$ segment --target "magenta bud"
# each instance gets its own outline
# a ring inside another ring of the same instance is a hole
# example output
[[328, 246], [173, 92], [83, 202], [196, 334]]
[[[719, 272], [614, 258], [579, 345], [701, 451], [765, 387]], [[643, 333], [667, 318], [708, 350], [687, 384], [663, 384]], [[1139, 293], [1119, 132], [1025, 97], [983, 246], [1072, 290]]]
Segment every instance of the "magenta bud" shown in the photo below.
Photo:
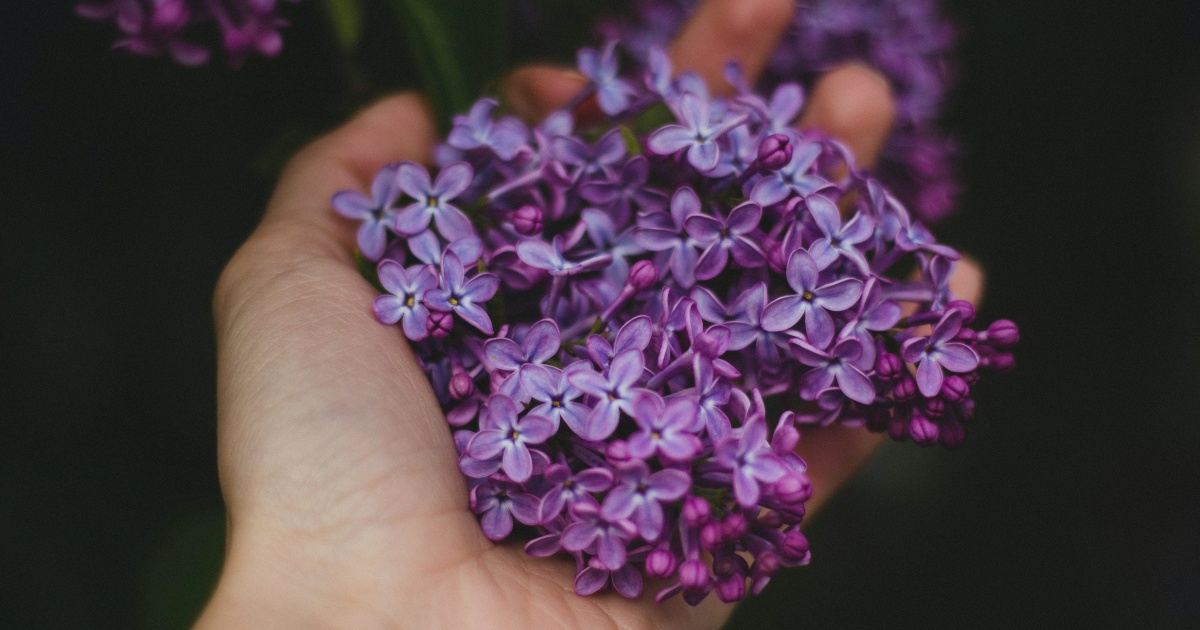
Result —
[[983, 336], [985, 341], [996, 348], [1009, 348], [1016, 344], [1019, 340], [1019, 331], [1017, 326], [1014, 322], [1004, 319], [996, 321], [989, 325]]
[[680, 566], [678, 575], [680, 584], [684, 589], [695, 590], [707, 589], [711, 583], [711, 577], [707, 568], [702, 561], [696, 559], [692, 559], [683, 562]]
[[609, 443], [606, 448], [606, 456], [612, 463], [617, 464], [629, 462], [631, 458], [628, 448], [627, 442], [623, 440], [617, 439]]
[[926, 399], [923, 406], [926, 414], [931, 418], [935, 419], [940, 418], [945, 414], [946, 408], [946, 401], [939, 397]]
[[735, 512], [728, 515], [723, 519], [721, 526], [722, 533], [725, 540], [736, 540], [745, 535], [749, 528], [749, 524], [743, 515]]
[[976, 331], [970, 328], [962, 327], [952, 340], [965, 343], [971, 343], [975, 341], [978, 335]]
[[466, 372], [460, 370], [455, 372], [451, 378], [448, 387], [451, 397], [456, 400], [460, 400], [473, 394], [475, 390], [475, 386], [474, 382]]
[[706, 549], [710, 550], [718, 548], [724, 543], [722, 526], [718, 523], [714, 521], [708, 523], [701, 527], [699, 536], [701, 545]]
[[786, 475], [775, 484], [775, 491], [780, 500], [788, 504], [793, 504], [802, 503], [808, 500], [812, 494], [812, 487], [810, 482], [806, 476], [799, 474], [792, 473]]
[[723, 554], [713, 559], [712, 570], [713, 575], [719, 578], [733, 575], [738, 572], [739, 567], [738, 556], [731, 554]]
[[964, 380], [969, 386], [974, 387], [980, 381], [980, 377], [977, 371], [970, 372], [961, 374], [961, 376]]
[[958, 375], [949, 375], [944, 379], [942, 387], [940, 391], [940, 396], [951, 403], [960, 403], [968, 397], [970, 392], [970, 388], [965, 379]]
[[692, 350], [699, 355], [711, 359], [719, 357], [721, 353], [720, 340], [714, 335], [705, 332], [695, 336], [692, 343]]
[[690, 496], [684, 500], [681, 511], [682, 516], [687, 525], [694, 528], [703, 526], [711, 519], [711, 506], [705, 499], [694, 496]]
[[930, 446], [934, 444], [938, 441], [938, 426], [932, 421], [924, 415], [920, 413], [914, 413], [909, 428], [909, 432], [914, 442], [919, 445], [924, 446]]
[[782, 134], [772, 134], [764, 139], [758, 148], [757, 161], [762, 168], [770, 170], [778, 170], [789, 163], [793, 155], [793, 148], [788, 137]]
[[1002, 352], [983, 358], [980, 363], [980, 367], [999, 372], [1007, 372], [1012, 370], [1015, 366], [1015, 360], [1013, 354], [1006, 352]]
[[969, 302], [962, 300], [955, 300], [946, 305], [946, 310], [957, 310], [962, 314], [963, 324], [966, 325], [971, 323], [974, 321], [976, 313], [975, 307]]
[[916, 398], [917, 394], [917, 388], [915, 380], [910, 376], [905, 376], [894, 385], [892, 393], [896, 401], [905, 403], [910, 402]]
[[784, 250], [782, 243], [773, 243], [767, 250], [767, 254], [768, 264], [771, 270], [780, 274], [784, 274], [786, 270], [788, 255]]
[[887, 432], [892, 439], [898, 441], [903, 441], [909, 437], [909, 423], [908, 414], [897, 412], [890, 417], [887, 424]]
[[880, 352], [877, 357], [875, 368], [876, 375], [886, 383], [891, 383], [895, 381], [905, 374], [905, 367], [901, 358], [894, 354], [886, 352]]
[[453, 328], [453, 313], [442, 311], [431, 311], [426, 321], [426, 329], [431, 336], [435, 338], [444, 338], [448, 336]]
[[648, 554], [645, 560], [645, 571], [648, 577], [659, 579], [666, 579], [670, 577], [674, 574], [677, 564], [676, 558], [669, 550], [663, 549], [655, 549]]
[[801, 437], [799, 431], [793, 426], [778, 426], [772, 438], [772, 447], [775, 452], [780, 453], [784, 453], [791, 452], [799, 442]]
[[779, 546], [784, 558], [792, 562], [802, 561], [807, 558], [809, 551], [809, 544], [805, 536], [799, 530], [792, 530], [785, 534]]
[[520, 234], [526, 236], [531, 236], [539, 233], [543, 230], [544, 222], [543, 213], [541, 209], [535, 206], [529, 205], [525, 205], [513, 212], [511, 216], [511, 220], [515, 230]]
[[758, 516], [757, 522], [761, 527], [775, 529], [779, 528], [783, 523], [782, 515], [778, 512], [773, 510], [767, 510]]
[[752, 568], [752, 573], [757, 576], [770, 576], [775, 574], [781, 566], [781, 558], [776, 554], [769, 551], [764, 551], [756, 558]]
[[719, 599], [726, 603], [731, 603], [739, 601], [745, 597], [746, 591], [746, 581], [744, 576], [740, 574], [734, 574], [727, 577], [721, 578], [717, 581], [716, 588], [716, 592]]
[[958, 422], [952, 419], [947, 419], [939, 426], [939, 440], [941, 444], [947, 448], [953, 449], [961, 446], [965, 439], [965, 431], [962, 425]]
[[636, 290], [640, 291], [651, 287], [659, 281], [659, 271], [656, 265], [650, 260], [643, 260], [634, 263], [630, 269], [627, 283]]

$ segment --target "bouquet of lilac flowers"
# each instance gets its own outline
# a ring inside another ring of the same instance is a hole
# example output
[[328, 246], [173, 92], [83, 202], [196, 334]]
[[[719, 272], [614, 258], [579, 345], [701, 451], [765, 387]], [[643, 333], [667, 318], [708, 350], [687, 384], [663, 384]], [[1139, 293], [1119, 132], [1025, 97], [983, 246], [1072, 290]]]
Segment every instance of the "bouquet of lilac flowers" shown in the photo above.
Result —
[[486, 97], [455, 121], [432, 172], [413, 162], [390, 165], [378, 172], [369, 194], [341, 191], [331, 201], [338, 214], [361, 221], [357, 243], [384, 293], [373, 302], [379, 321], [403, 329], [446, 413], [484, 535], [496, 541], [519, 536], [532, 556], [568, 555], [576, 561], [575, 592], [585, 596], [611, 587], [628, 598], [641, 594], [645, 577], [668, 581], [656, 599], [679, 595], [694, 605], [713, 591], [727, 603], [762, 590], [779, 567], [807, 564], [810, 546], [799, 528], [811, 490], [805, 464], [794, 452], [803, 425], [855, 424], [923, 444], [960, 445], [975, 409], [969, 393], [983, 370], [1010, 370], [1017, 328], [1005, 319], [981, 328], [969, 303], [954, 300], [947, 283], [959, 254], [938, 242], [877, 180], [861, 170], [839, 142], [790, 127], [804, 102], [800, 85], [782, 82], [768, 97], [745, 89], [731, 98], [714, 98], [694, 74], [674, 78], [665, 52], [652, 48], [634, 74], [620, 75], [615, 44], [578, 52], [578, 68], [591, 80], [582, 97], [593, 98], [608, 119], [598, 126], [582, 126], [565, 108], [531, 129]]

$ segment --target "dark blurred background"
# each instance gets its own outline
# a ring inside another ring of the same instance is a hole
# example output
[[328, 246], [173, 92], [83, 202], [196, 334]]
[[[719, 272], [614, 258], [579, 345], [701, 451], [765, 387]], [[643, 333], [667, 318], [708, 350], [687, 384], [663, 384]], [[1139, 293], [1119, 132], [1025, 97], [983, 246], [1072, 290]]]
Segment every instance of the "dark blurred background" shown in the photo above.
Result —
[[[1200, 6], [1190, 3], [955, 0], [947, 8], [963, 28], [962, 78], [945, 119], [966, 145], [962, 212], [941, 229], [945, 239], [980, 258], [990, 272], [984, 319], [1009, 317], [1023, 327], [1016, 373], [991, 379], [978, 394], [979, 418], [958, 452], [891, 443], [809, 526], [815, 562], [777, 578], [764, 596], [743, 604], [730, 627], [1200, 627], [1200, 164]], [[209, 298], [221, 266], [257, 222], [282, 154], [347, 113], [346, 90], [322, 16], [312, 2], [293, 7], [283, 56], [232, 73], [219, 62], [198, 71], [108, 52], [111, 30], [74, 18], [68, 2], [27, 2], [0, 23], [0, 289], [3, 293], [0, 404], [0, 628], [180, 628], [195, 618], [219, 569], [224, 519], [215, 468], [214, 357]], [[560, 29], [560, 41], [537, 43], [534, 54], [566, 49], [575, 43]]]

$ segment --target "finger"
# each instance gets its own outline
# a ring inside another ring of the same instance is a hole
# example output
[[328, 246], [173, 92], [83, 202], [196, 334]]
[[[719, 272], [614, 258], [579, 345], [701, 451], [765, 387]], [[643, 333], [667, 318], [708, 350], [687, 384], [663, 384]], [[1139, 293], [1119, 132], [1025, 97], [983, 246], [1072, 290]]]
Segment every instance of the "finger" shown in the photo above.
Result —
[[891, 89], [886, 79], [879, 73], [860, 63], [848, 63], [829, 71], [816, 82], [809, 99], [807, 107], [799, 122], [800, 128], [816, 128], [846, 144], [851, 150], [859, 166], [869, 167], [875, 164], [894, 122], [895, 110]]
[[[807, 464], [809, 476], [813, 486], [813, 495], [805, 506], [810, 515], [815, 512], [855, 473], [865, 464], [875, 450], [886, 438], [885, 434], [868, 432], [862, 428], [832, 425], [827, 427], [805, 431], [797, 452]], [[955, 297], [969, 301], [978, 307], [983, 296], [984, 276], [982, 269], [974, 260], [965, 257], [958, 262], [950, 281], [950, 287]]]
[[378, 169], [388, 163], [406, 160], [427, 161], [435, 142], [435, 129], [426, 103], [416, 94], [401, 94], [386, 98], [368, 107], [346, 124], [307, 146], [292, 158], [281, 175], [280, 182], [269, 204], [261, 228], [267, 230], [281, 225], [306, 227], [305, 239], [296, 246], [330, 248], [347, 257], [354, 247], [355, 222], [341, 217], [331, 210], [330, 199], [337, 191], [350, 189], [366, 192]]
[[535, 65], [520, 68], [514, 71], [505, 79], [502, 89], [508, 104], [515, 114], [529, 123], [536, 123], [552, 112], [562, 108], [585, 87], [587, 80], [583, 75], [573, 70], [546, 65]]
[[724, 68], [729, 61], [737, 61], [748, 84], [753, 85], [761, 73], [792, 19], [795, 5], [794, 0], [705, 0], [687, 22], [671, 47], [671, 57], [677, 72], [692, 70], [703, 78], [715, 94], [728, 94], [734, 89], [724, 78]]

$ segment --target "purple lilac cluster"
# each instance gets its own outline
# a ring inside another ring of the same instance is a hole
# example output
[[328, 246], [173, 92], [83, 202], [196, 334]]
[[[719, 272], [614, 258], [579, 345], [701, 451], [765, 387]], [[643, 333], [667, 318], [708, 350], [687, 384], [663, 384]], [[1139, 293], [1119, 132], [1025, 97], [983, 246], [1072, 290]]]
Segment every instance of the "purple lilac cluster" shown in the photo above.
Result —
[[609, 587], [630, 598], [642, 592], [644, 576], [668, 582], [658, 600], [678, 594], [694, 605], [714, 591], [725, 602], [759, 592], [780, 567], [807, 564], [810, 546], [799, 528], [811, 490], [805, 463], [794, 453], [803, 423], [863, 425], [923, 444], [959, 445], [974, 410], [969, 394], [982, 369], [1010, 369], [1017, 328], [1007, 320], [973, 329], [974, 308], [950, 295], [948, 280], [959, 254], [941, 244], [835, 141], [791, 128], [802, 104], [799, 85], [782, 84], [766, 99], [748, 91], [730, 99], [714, 98], [692, 73], [675, 79], [665, 52], [652, 50], [648, 65], [629, 77], [619, 74], [615, 44], [578, 53], [579, 66], [608, 122], [585, 129], [564, 109], [531, 129], [486, 97], [460, 116], [438, 152], [436, 174], [411, 161], [380, 170], [368, 194], [340, 191], [331, 202], [340, 215], [361, 221], [357, 241], [386, 293], [374, 300], [374, 312], [382, 323], [399, 326], [413, 345], [451, 426], [470, 489], [470, 505], [489, 540], [523, 537], [532, 556], [568, 555], [576, 561], [575, 590], [584, 596]]
[[[956, 144], [937, 128], [936, 121], [947, 90], [953, 79], [952, 55], [957, 31], [938, 11], [937, 0], [797, 0], [794, 19], [768, 64], [758, 88], [768, 90], [791, 80], [810, 88], [821, 74], [842, 63], [854, 61], [866, 63], [886, 76], [893, 90], [898, 121], [884, 148], [877, 169], [880, 178], [916, 215], [927, 221], [938, 221], [953, 211], [958, 190], [951, 162], [957, 151]], [[599, 31], [604, 38], [621, 38], [638, 59], [646, 59], [650, 49], [669, 43], [701, 0], [635, 0], [633, 16], [615, 16], [603, 23]]]
[[232, 66], [240, 67], [251, 53], [274, 57], [282, 50], [282, 39], [278, 31], [288, 23], [278, 15], [279, 0], [105, 0], [78, 4], [75, 11], [82, 17], [115, 24], [122, 35], [113, 46], [137, 55], [150, 56], [169, 55], [183, 66], [199, 66], [208, 62], [211, 54], [208, 48], [186, 38], [193, 25], [206, 22], [215, 23], [221, 32], [223, 44]]

